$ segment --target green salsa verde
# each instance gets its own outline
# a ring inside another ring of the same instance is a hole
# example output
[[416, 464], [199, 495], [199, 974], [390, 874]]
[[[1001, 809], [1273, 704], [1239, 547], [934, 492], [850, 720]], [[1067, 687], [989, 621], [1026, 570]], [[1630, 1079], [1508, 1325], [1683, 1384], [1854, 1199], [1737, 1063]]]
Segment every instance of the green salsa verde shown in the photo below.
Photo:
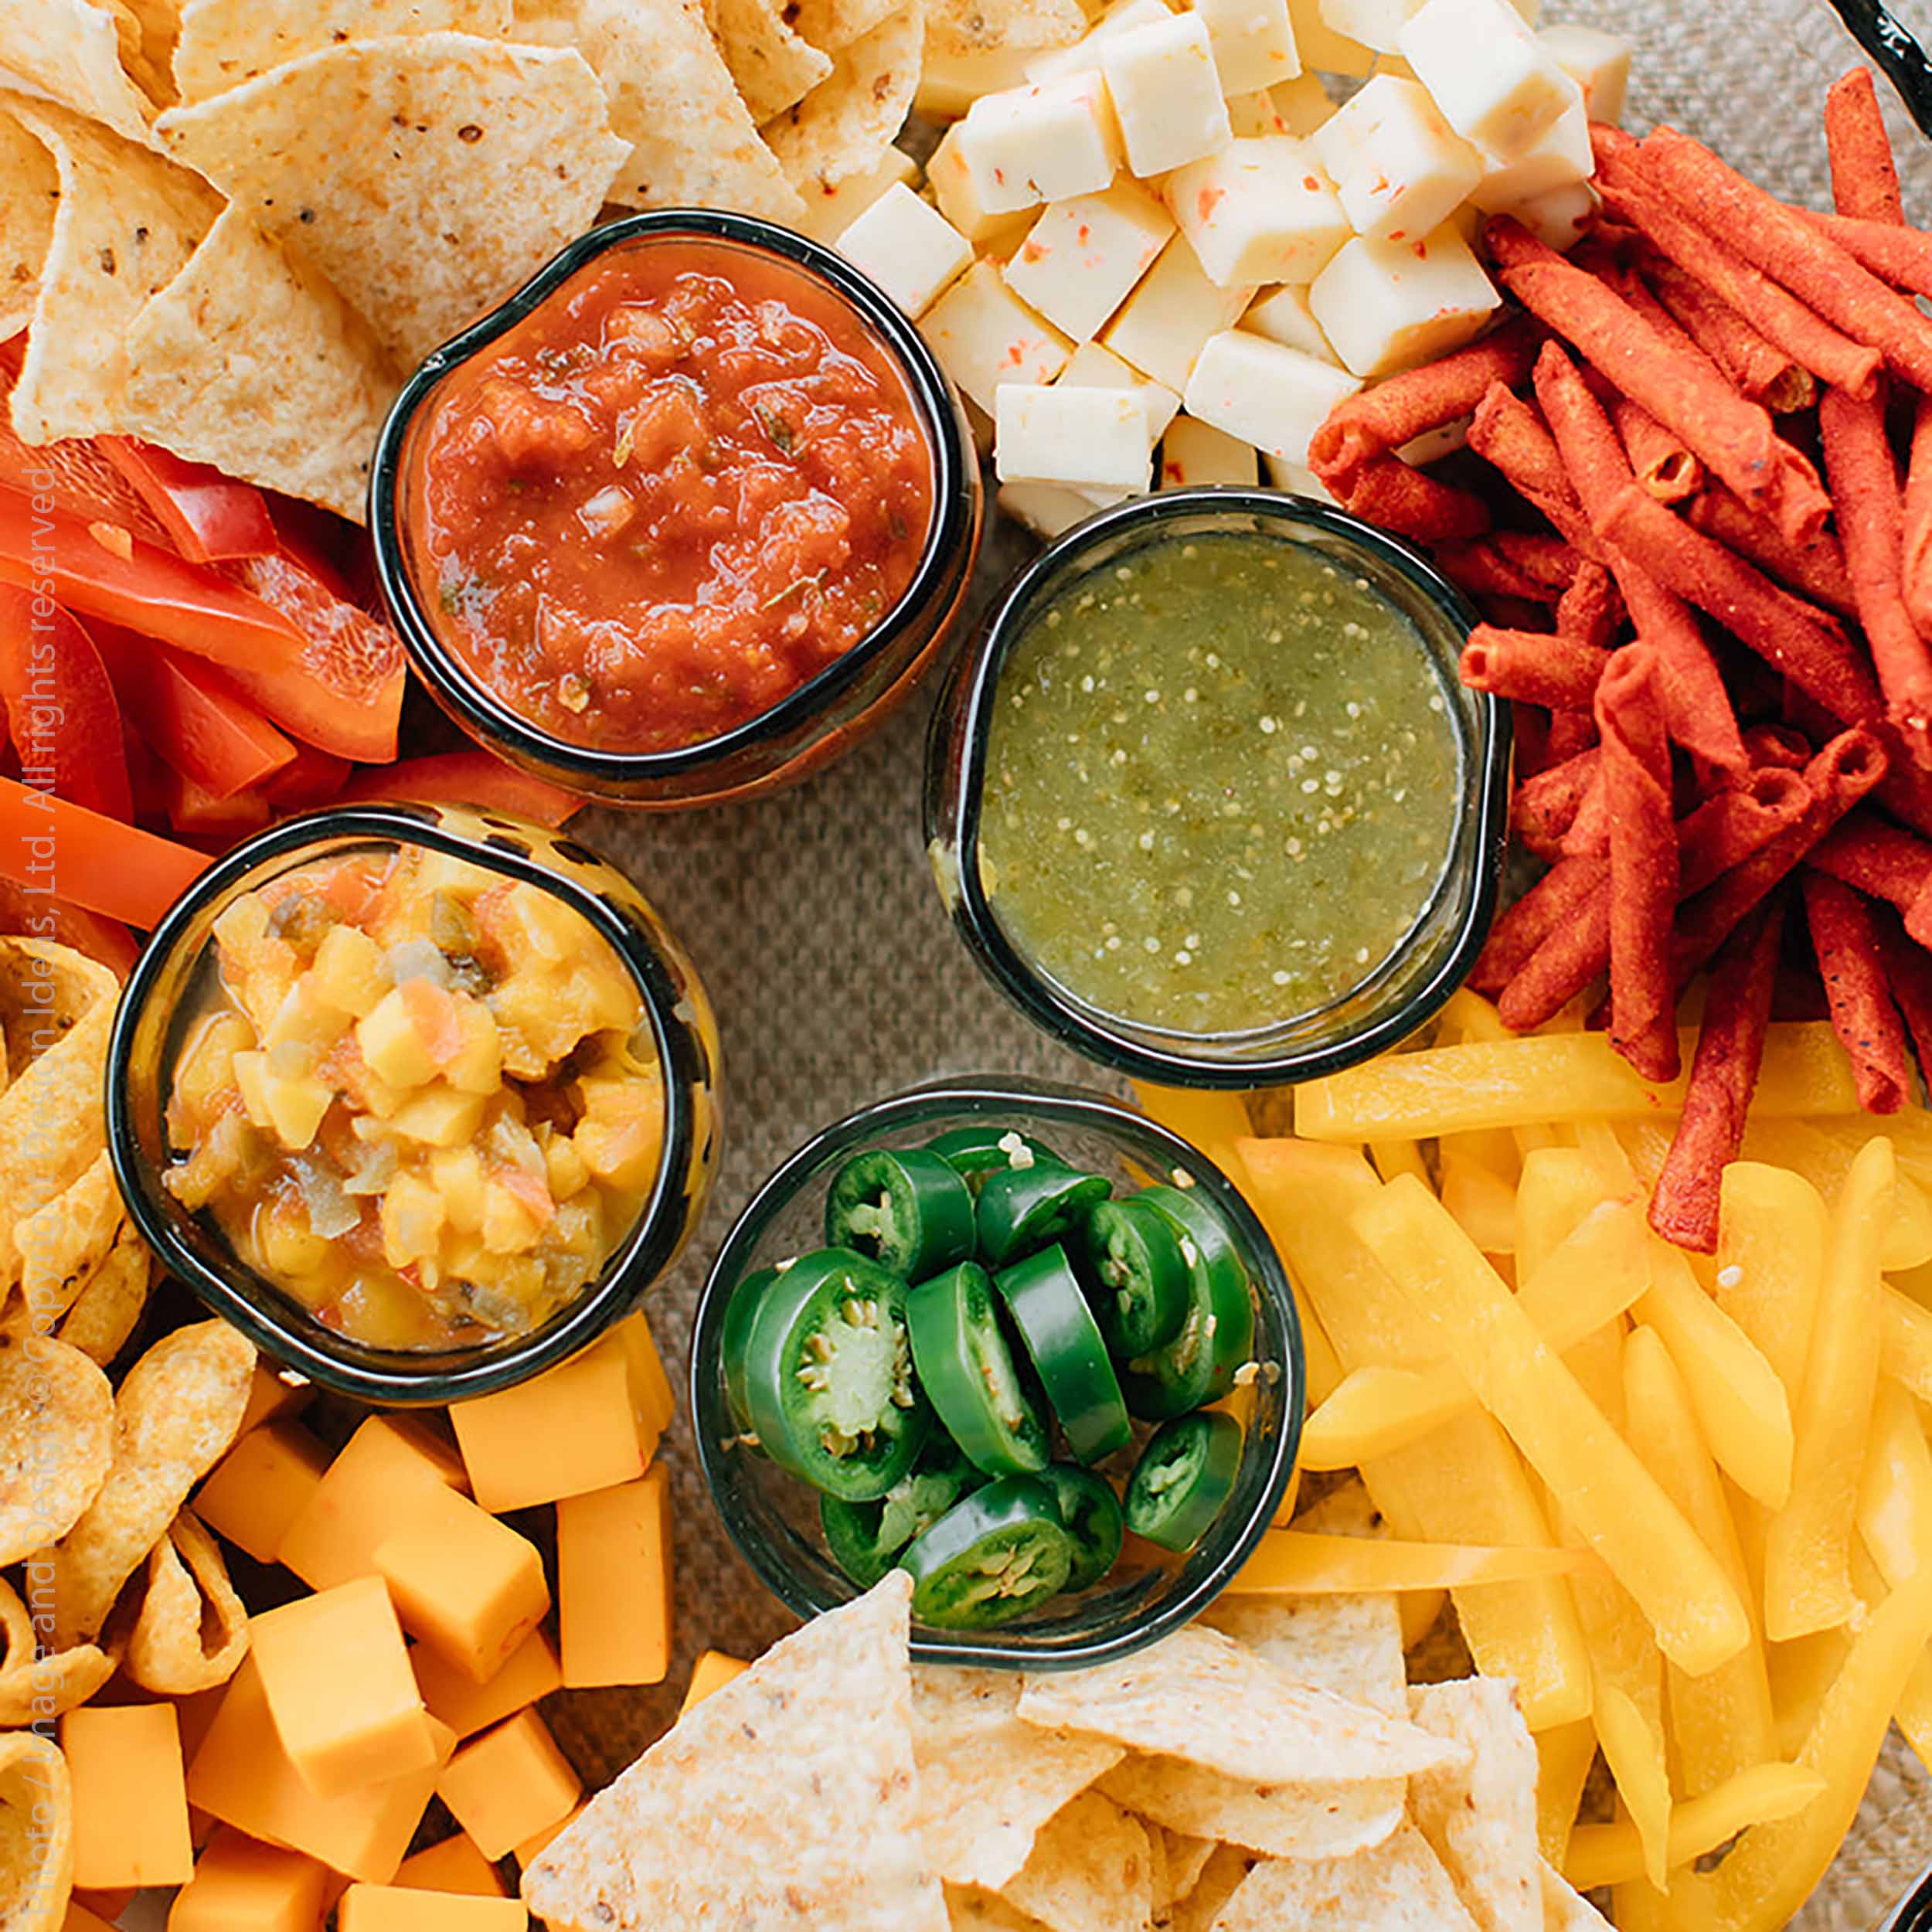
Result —
[[1192, 1035], [1251, 1031], [1322, 1009], [1344, 996], [1383, 966], [1430, 904], [1452, 853], [1461, 777], [1461, 746], [1444, 679], [1415, 625], [1368, 582], [1305, 544], [1252, 533], [1161, 537], [1073, 582], [1032, 619], [1001, 673], [988, 742], [978, 852], [981, 883], [1010, 941], [1073, 996], [1116, 1019]]

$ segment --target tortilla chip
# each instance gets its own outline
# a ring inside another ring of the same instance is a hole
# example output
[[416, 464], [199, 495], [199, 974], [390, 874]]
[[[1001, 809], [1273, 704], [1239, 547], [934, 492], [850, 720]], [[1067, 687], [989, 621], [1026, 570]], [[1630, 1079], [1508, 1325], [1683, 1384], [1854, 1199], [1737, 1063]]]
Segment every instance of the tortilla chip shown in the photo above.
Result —
[[1540, 1881], [1547, 1932], [1612, 1932], [1608, 1920], [1545, 1861], [1540, 1868]]
[[109, 1253], [127, 1217], [108, 1157], [104, 1150], [81, 1176], [57, 1197], [19, 1222], [15, 1232], [21, 1266], [20, 1299], [8, 1312], [29, 1332], [49, 1333]]
[[595, 75], [572, 49], [515, 47], [472, 36], [443, 32], [332, 46], [275, 69], [206, 102], [168, 111], [156, 121], [156, 138], [305, 257], [364, 316], [394, 354], [412, 363], [510, 294], [566, 241], [592, 225], [621, 155]]
[[1197, 1624], [1125, 1660], [1081, 1672], [1027, 1678], [1018, 1710], [1023, 1720], [1043, 1726], [1094, 1733], [1149, 1754], [1179, 1757], [1236, 1780], [1268, 1785], [1293, 1782], [1358, 1783], [1397, 1777], [1468, 1760], [1468, 1749], [1321, 1690], [1298, 1686], [1228, 1638]]
[[1416, 1780], [1413, 1794], [1416, 1822], [1446, 1868], [1465, 1907], [1485, 1932], [1543, 1932], [1544, 1921], [1536, 1809], [1539, 1760], [1511, 1682], [1474, 1677], [1459, 1682], [1417, 1687], [1410, 1693], [1411, 1715], [1422, 1728], [1469, 1747], [1472, 1759], [1460, 1770], [1446, 1768]]
[[[119, 0], [124, 11], [136, 24], [140, 35], [140, 80], [151, 97], [169, 104], [179, 97], [172, 70], [173, 54], [181, 29], [181, 0]], [[124, 66], [130, 63], [124, 44]]]
[[176, 1331], [150, 1349], [128, 1373], [117, 1396], [112, 1465], [104, 1485], [53, 1553], [55, 1636], [63, 1647], [97, 1636], [121, 1589], [168, 1529], [192, 1490], [236, 1439], [250, 1391], [257, 1352], [240, 1332], [216, 1320]]
[[113, 7], [90, 0], [0, 0], [0, 68], [29, 83], [41, 93], [137, 141], [145, 141], [152, 109], [130, 79], [122, 64], [121, 29]]
[[1215, 1922], [1217, 1932], [1276, 1932], [1287, 1926], [1333, 1925], [1354, 1932], [1475, 1932], [1474, 1923], [1458, 1901], [1454, 1889], [1423, 1838], [1412, 1827], [1405, 1826], [1383, 1845], [1354, 1858], [1315, 1862], [1266, 1862], [1255, 1867]]
[[608, 97], [612, 131], [631, 147], [608, 189], [610, 199], [635, 208], [691, 206], [722, 208], [794, 224], [802, 212], [800, 201], [739, 94], [698, 0], [517, 0], [517, 36], [579, 49], [590, 63]]
[[66, 1916], [73, 1876], [73, 1807], [71, 1783], [64, 1757], [50, 1739], [21, 1730], [0, 1738], [0, 1925], [9, 1932], [59, 1932]]
[[1210, 1840], [1226, 1841], [1259, 1855], [1303, 1859], [1345, 1857], [1383, 1842], [1403, 1821], [1407, 1785], [1401, 1778], [1345, 1784], [1315, 1781], [1264, 1784], [1235, 1780], [1174, 1757], [1135, 1755], [1101, 1777], [1097, 1787], [1112, 1801], [1176, 1832]]
[[918, 1667], [912, 1677], [913, 1750], [920, 1777], [919, 1828], [935, 1872], [949, 1883], [998, 1890], [1025, 1865], [1041, 1826], [1123, 1756], [1121, 1747], [1101, 1740], [1042, 1733], [1017, 1716], [1021, 1681], [1012, 1672]]
[[306, 54], [345, 43], [451, 31], [500, 39], [510, 33], [511, 0], [185, 0], [172, 57], [173, 78], [182, 101], [190, 103], [210, 97]]
[[1210, 1932], [1224, 1906], [1247, 1876], [1254, 1862], [1235, 1846], [1223, 1845], [1214, 1848], [1192, 1889], [1177, 1901], [1171, 1918], [1171, 1932]]
[[828, 54], [836, 54], [879, 25], [896, 12], [902, 0], [789, 0], [784, 11], [789, 24], [802, 39]]
[[368, 476], [376, 439], [398, 386], [372, 332], [337, 293], [305, 264], [290, 254], [233, 206], [225, 211], [181, 274], [140, 313], [127, 338], [129, 370], [117, 413], [121, 429], [242, 479], [321, 505], [359, 522], [366, 519]]
[[233, 1587], [219, 1546], [190, 1509], [184, 1508], [148, 1559], [146, 1593], [128, 1642], [125, 1661], [129, 1675], [145, 1689], [168, 1696], [188, 1696], [225, 1684], [239, 1667], [249, 1645], [248, 1613]]
[[866, 1595], [785, 1638], [747, 1672], [699, 1704], [604, 1793], [523, 1872], [522, 1896], [535, 1917], [558, 1923], [632, 1932], [706, 1932], [726, 1925], [835, 1925], [842, 1932], [945, 1932], [946, 1904], [918, 1837], [908, 1654], [911, 1579], [896, 1570]]
[[8, 339], [27, 326], [31, 319], [49, 244], [60, 195], [59, 175], [52, 155], [43, 145], [16, 121], [0, 114], [0, 339]]
[[1168, 1909], [1194, 1890], [1217, 1847], [1211, 1838], [1191, 1837], [1162, 1827], [1159, 1835], [1164, 1842], [1168, 1893], [1165, 1904]]
[[827, 192], [849, 177], [876, 166], [906, 121], [916, 94], [924, 49], [924, 0], [913, 0], [838, 53], [833, 73], [794, 107], [766, 126], [765, 136], [788, 179], [801, 194]]
[[1201, 1620], [1246, 1647], [1294, 1681], [1316, 1687], [1389, 1716], [1406, 1718], [1410, 1712], [1400, 1610], [1394, 1596], [1223, 1597]]
[[83, 1286], [58, 1330], [59, 1338], [104, 1368], [114, 1362], [131, 1336], [146, 1307], [153, 1280], [152, 1256], [131, 1221], [121, 1226], [113, 1248]]
[[795, 104], [833, 70], [833, 59], [801, 38], [785, 22], [777, 0], [718, 0], [713, 30], [736, 84], [753, 121], [763, 121]]
[[63, 1343], [37, 1338], [0, 1343], [0, 1566], [9, 1565], [56, 1541], [73, 1528], [97, 1498], [110, 1475], [115, 1433], [114, 1392], [97, 1366]]
[[99, 1158], [106, 1139], [100, 1097], [113, 1005], [104, 1002], [0, 1094], [0, 1280], [12, 1281], [19, 1268], [14, 1232], [20, 1224], [73, 1183]]
[[1097, 1792], [1077, 1797], [1042, 1829], [1023, 1869], [999, 1891], [1006, 1902], [1055, 1932], [1143, 1932], [1151, 1917], [1151, 1862], [1145, 1827]]
[[945, 1887], [945, 1896], [951, 1932], [1039, 1932], [1039, 1923], [1017, 1910], [996, 1895], [974, 1888]]
[[111, 1005], [120, 992], [121, 979], [109, 967], [71, 947], [56, 941], [0, 937], [0, 1017], [9, 1044], [8, 1060], [13, 1077], [53, 1047], [104, 1001]]
[[1019, 49], [1047, 49], [1072, 44], [1087, 31], [1087, 19], [1077, 0], [927, 0], [926, 29], [928, 43], [934, 53], [945, 56]]
[[221, 209], [220, 197], [187, 170], [60, 107], [9, 96], [5, 107], [51, 153], [58, 168], [61, 195], [38, 290], [26, 355], [11, 400], [13, 427], [26, 442], [38, 444], [111, 428], [108, 411], [124, 374], [126, 333], [144, 304], [180, 270]]

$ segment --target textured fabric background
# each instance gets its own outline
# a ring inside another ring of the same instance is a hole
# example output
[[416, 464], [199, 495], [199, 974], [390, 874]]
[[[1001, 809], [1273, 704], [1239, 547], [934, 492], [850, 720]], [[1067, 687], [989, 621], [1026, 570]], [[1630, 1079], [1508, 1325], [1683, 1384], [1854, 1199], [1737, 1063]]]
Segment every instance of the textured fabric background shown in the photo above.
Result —
[[[918, 702], [846, 762], [801, 790], [760, 804], [668, 818], [604, 816], [582, 823], [586, 837], [624, 863], [690, 947], [717, 1004], [724, 1033], [727, 1155], [709, 1218], [687, 1259], [648, 1305], [654, 1332], [678, 1376], [696, 1290], [730, 1217], [774, 1165], [816, 1128], [862, 1103], [940, 1073], [979, 1069], [1048, 1073], [1105, 1083], [1034, 1032], [981, 980], [949, 933], [924, 862], [918, 811], [927, 705]], [[1548, 0], [1548, 18], [1585, 20], [1631, 35], [1639, 45], [1630, 124], [1640, 130], [1665, 118], [1717, 145], [1736, 165], [1783, 192], [1825, 205], [1822, 93], [1858, 51], [1821, 0]], [[709, 1505], [682, 1423], [668, 1444], [675, 1502], [678, 1632], [670, 1677], [659, 1691], [577, 1693], [556, 1713], [558, 1733], [587, 1776], [601, 1779], [623, 1767], [671, 1721], [694, 1655], [707, 1647], [750, 1656], [791, 1622], [731, 1549]], [[1827, 1885], [1794, 1924], [1806, 1932], [1872, 1932], [1911, 1879], [1932, 1860], [1932, 1783], [1895, 1735], [1853, 1838]], [[1910, 208], [1932, 223], [1932, 152], [1900, 112], [1896, 125]], [[981, 575], [988, 590], [1026, 553], [1024, 540], [1008, 534], [991, 544]], [[1932, 35], [1932, 0], [1903, 0], [1894, 10], [1920, 33]]]

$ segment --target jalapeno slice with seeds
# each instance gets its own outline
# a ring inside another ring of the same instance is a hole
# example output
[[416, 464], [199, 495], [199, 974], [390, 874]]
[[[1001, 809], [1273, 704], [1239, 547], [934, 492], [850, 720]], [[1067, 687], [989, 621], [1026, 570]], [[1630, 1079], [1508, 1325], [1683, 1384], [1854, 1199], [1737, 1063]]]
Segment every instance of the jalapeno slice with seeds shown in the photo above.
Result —
[[1174, 1340], [1186, 1319], [1190, 1300], [1189, 1268], [1175, 1225], [1151, 1203], [1138, 1196], [1096, 1204], [1081, 1230], [1080, 1251], [1091, 1291], [1094, 1313], [1109, 1347], [1116, 1355], [1129, 1359], [1151, 1353]]
[[1155, 1207], [1170, 1221], [1179, 1237], [1189, 1272], [1189, 1305], [1181, 1329], [1168, 1344], [1128, 1362], [1121, 1379], [1128, 1405], [1135, 1416], [1159, 1421], [1206, 1406], [1230, 1393], [1238, 1372], [1252, 1357], [1255, 1316], [1246, 1269], [1218, 1213], [1196, 1192], [1162, 1185], [1144, 1189], [1136, 1198]]
[[912, 1356], [917, 1377], [940, 1423], [970, 1461], [992, 1476], [1037, 1472], [1049, 1460], [1047, 1428], [1026, 1387], [1001, 1325], [999, 1307], [986, 1270], [968, 1262], [912, 1289], [905, 1304]]
[[1054, 1491], [1036, 1475], [1005, 1476], [964, 1498], [909, 1547], [897, 1564], [913, 1578], [912, 1611], [916, 1620], [936, 1628], [988, 1628], [1005, 1623], [1049, 1600], [1065, 1587], [1073, 1564], [1073, 1546], [1063, 1525]]
[[1169, 1551], [1184, 1553], [1197, 1546], [1224, 1509], [1234, 1488], [1242, 1456], [1242, 1430], [1230, 1415], [1217, 1412], [1187, 1414], [1164, 1423], [1148, 1441], [1128, 1486], [1124, 1511], [1126, 1525], [1138, 1536]]
[[1053, 1490], [1063, 1527], [1073, 1547], [1073, 1560], [1064, 1587], [1071, 1593], [1083, 1590], [1105, 1578], [1118, 1559], [1124, 1542], [1124, 1526], [1122, 1506], [1111, 1484], [1087, 1470], [1065, 1463], [1054, 1463], [1042, 1478]]
[[990, 1125], [954, 1129], [929, 1142], [926, 1150], [946, 1161], [964, 1179], [975, 1196], [989, 1175], [1011, 1168], [1028, 1168], [1039, 1164], [1066, 1165], [1053, 1151], [1039, 1141], [1011, 1128]]
[[984, 1485], [987, 1479], [942, 1434], [934, 1432], [916, 1468], [881, 1499], [855, 1503], [821, 1495], [819, 1514], [829, 1553], [842, 1570], [862, 1588], [870, 1588], [892, 1569], [903, 1551], [964, 1495]]
[[977, 1203], [977, 1229], [980, 1258], [988, 1267], [997, 1269], [1058, 1240], [1077, 1226], [1097, 1203], [1109, 1198], [1111, 1186], [1105, 1178], [1044, 1162], [1026, 1168], [1012, 1168], [989, 1175], [981, 1189]]
[[740, 1434], [740, 1445], [762, 1455], [764, 1452], [755, 1434], [745, 1385], [746, 1346], [752, 1323], [766, 1289], [781, 1276], [777, 1268], [765, 1268], [741, 1278], [726, 1305], [720, 1338], [720, 1355], [727, 1409]]
[[1131, 1439], [1131, 1425], [1117, 1372], [1064, 1250], [1056, 1243], [1002, 1270], [995, 1280], [1067, 1442], [1078, 1461], [1090, 1464], [1126, 1446]]
[[852, 1250], [831, 1247], [801, 1258], [765, 1287], [750, 1324], [743, 1351], [743, 1388], [754, 1434], [774, 1462], [828, 1494], [856, 1502], [884, 1496], [911, 1468], [930, 1428], [931, 1411], [913, 1374], [906, 1313], [907, 1290], [900, 1279]]
[[825, 1226], [828, 1243], [853, 1249], [910, 1281], [918, 1281], [973, 1256], [975, 1239], [975, 1200], [964, 1179], [942, 1157], [923, 1150], [872, 1150], [855, 1155], [839, 1168], [826, 1201]]

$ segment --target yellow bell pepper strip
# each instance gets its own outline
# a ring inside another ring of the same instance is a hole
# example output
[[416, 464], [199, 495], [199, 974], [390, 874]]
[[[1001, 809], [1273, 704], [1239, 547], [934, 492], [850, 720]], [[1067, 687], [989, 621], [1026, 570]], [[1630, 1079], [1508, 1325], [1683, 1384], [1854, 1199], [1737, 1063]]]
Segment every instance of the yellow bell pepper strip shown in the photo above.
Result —
[[206, 854], [0, 777], [0, 876], [34, 895], [45, 895], [141, 929], [151, 929], [189, 884], [213, 862]]
[[1515, 1187], [1510, 1181], [1458, 1147], [1456, 1138], [1443, 1144], [1440, 1151], [1440, 1197], [1444, 1204], [1481, 1252], [1494, 1256], [1513, 1253], [1515, 1225]]
[[1828, 1223], [1825, 1202], [1816, 1188], [1801, 1176], [1781, 1167], [1740, 1161], [1727, 1167], [1723, 1177], [1720, 1230], [1714, 1291], [1718, 1306], [1743, 1331], [1779, 1376], [1794, 1415], [1800, 1398], [1824, 1263]]
[[1386, 1182], [1406, 1172], [1427, 1183], [1430, 1178], [1419, 1142], [1413, 1140], [1382, 1140], [1369, 1143], [1368, 1154], [1379, 1177]]
[[1597, 1754], [1597, 1742], [1594, 1722], [1585, 1719], [1541, 1733], [1536, 1738], [1539, 1758], [1537, 1794], [1539, 1845], [1543, 1860], [1559, 1871], [1563, 1869], [1585, 1787]]
[[1403, 1593], [1397, 1600], [1405, 1654], [1413, 1650], [1433, 1631], [1449, 1598], [1446, 1588]]
[[1595, 1563], [1587, 1551], [1563, 1548], [1485, 1548], [1270, 1529], [1228, 1587], [1230, 1594], [1287, 1594], [1314, 1595], [1386, 1594], [1406, 1591], [1451, 1590], [1575, 1575]]
[[1131, 1083], [1140, 1107], [1148, 1117], [1199, 1150], [1225, 1172], [1230, 1168], [1235, 1143], [1252, 1134], [1253, 1128], [1244, 1098], [1236, 1093], [1173, 1089], [1137, 1080]]
[[1583, 1535], [1642, 1609], [1665, 1654], [1693, 1672], [1715, 1668], [1747, 1645], [1750, 1628], [1736, 1591], [1717, 1563], [1628, 1446], [1536, 1331], [1515, 1297], [1434, 1199], [1411, 1180], [1389, 1184], [1352, 1217], [1352, 1226], [1433, 1329], [1438, 1345], [1458, 1366], [1486, 1408], [1501, 1422]]
[[1710, 1880], [1692, 1870], [1681, 1869], [1672, 1874], [1672, 1889], [1667, 1896], [1642, 1876], [1615, 1888], [1612, 1894], [1614, 1921], [1618, 1932], [1713, 1932], [1716, 1905]]
[[[1459, 988], [1446, 1004], [1438, 1024], [1437, 1043], [1441, 1045], [1510, 1041], [1517, 1037], [1502, 1021], [1495, 1005], [1466, 988]], [[1540, 1122], [1516, 1126], [1505, 1138], [1513, 1143], [1517, 1156], [1526, 1158], [1534, 1150], [1561, 1145], [1560, 1130]], [[1488, 1136], [1466, 1136], [1472, 1142]]]
[[1932, 1403], [1932, 1312], [1889, 1284], [1882, 1291], [1879, 1314], [1881, 1372], [1906, 1388], [1918, 1401]]
[[1643, 1875], [1659, 1890], [1667, 1889], [1668, 1880], [1668, 1836], [1673, 1809], [1661, 1710], [1661, 1672], [1658, 1685], [1658, 1702], [1656, 1709], [1611, 1681], [1600, 1658], [1594, 1720], [1601, 1749], [1639, 1844]]
[[1789, 1501], [1770, 1519], [1766, 1545], [1765, 1629], [1769, 1639], [1781, 1643], [1845, 1623], [1857, 1607], [1849, 1568], [1854, 1513], [1879, 1372], [1883, 1284], [1879, 1269], [1879, 1248], [1891, 1212], [1894, 1166], [1891, 1142], [1882, 1136], [1873, 1138], [1857, 1158], [1834, 1211], [1825, 1268], [1797, 1417], [1795, 1458]]
[[1865, 1546], [1886, 1587], [1896, 1589], [1920, 1565], [1932, 1564], [1932, 1457], [1914, 1401], [1897, 1383], [1880, 1383], [1872, 1409], [1869, 1443], [1858, 1490], [1855, 1519]]
[[[1753, 1120], [1747, 1127], [1741, 1148], [1745, 1161], [1791, 1172], [1809, 1182], [1822, 1199], [1835, 1199], [1841, 1192], [1856, 1156], [1858, 1146], [1826, 1134], [1811, 1123], [1801, 1121]], [[1932, 1199], [1901, 1167], [1896, 1180], [1893, 1215], [1885, 1230], [1881, 1251], [1881, 1270], [1888, 1275], [1908, 1273], [1932, 1261]]]

